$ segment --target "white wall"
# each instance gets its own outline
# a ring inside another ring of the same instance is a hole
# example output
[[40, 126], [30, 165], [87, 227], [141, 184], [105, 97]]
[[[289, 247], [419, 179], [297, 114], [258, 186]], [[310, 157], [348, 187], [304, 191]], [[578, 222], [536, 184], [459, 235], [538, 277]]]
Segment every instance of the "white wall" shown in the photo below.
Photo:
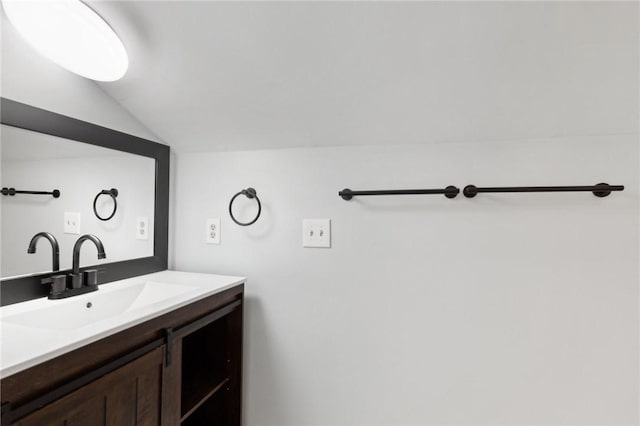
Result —
[[[241, 275], [248, 276], [245, 351], [245, 425], [258, 425], [549, 424], [638, 424], [639, 404], [638, 135], [627, 135], [486, 143], [436, 144], [420, 146], [298, 149], [179, 155], [176, 162], [175, 269]], [[347, 203], [336, 195], [340, 189], [414, 188], [474, 184], [482, 186], [594, 184], [603, 181], [627, 186], [624, 192], [601, 199], [587, 193], [486, 195], [449, 200], [441, 196], [357, 198]], [[263, 215], [255, 226], [243, 228], [232, 223], [226, 210], [231, 195], [248, 186], [255, 186], [263, 204]], [[301, 246], [302, 218], [332, 218], [332, 249], [306, 249]], [[222, 217], [221, 245], [204, 245], [204, 226], [206, 217]]]
[[[639, 356], [639, 196], [638, 101], [639, 27], [637, 3], [495, 3], [410, 5], [333, 3], [325, 8], [319, 3], [288, 8], [286, 3], [237, 6], [241, 16], [218, 14], [224, 37], [204, 39], [212, 68], [186, 65], [200, 57], [187, 55], [175, 67], [184, 67], [193, 85], [164, 87], [160, 98], [183, 99], [190, 93], [216, 93], [203, 107], [188, 113], [189, 131], [159, 123], [157, 129], [163, 136], [177, 131], [180, 149], [175, 164], [173, 266], [179, 270], [246, 275], [245, 425], [447, 425], [627, 425], [640, 423]], [[458, 186], [579, 185], [602, 182], [627, 185], [625, 191], [600, 200], [589, 193], [487, 195], [449, 200], [441, 196], [357, 198], [347, 203], [338, 197], [338, 190]], [[226, 210], [232, 194], [251, 185], [263, 200], [263, 216], [255, 226], [241, 228], [232, 223]], [[301, 236], [303, 218], [332, 218], [332, 249], [302, 249]], [[221, 246], [203, 244], [205, 218], [222, 217]], [[163, 121], [145, 107], [145, 96], [122, 100], [148, 123]], [[305, 149], [245, 152], [241, 148], [306, 146]], [[147, 82], [139, 90], [157, 95]], [[313, 148], [330, 144], [362, 147]], [[168, 46], [182, 46], [175, 38]]]

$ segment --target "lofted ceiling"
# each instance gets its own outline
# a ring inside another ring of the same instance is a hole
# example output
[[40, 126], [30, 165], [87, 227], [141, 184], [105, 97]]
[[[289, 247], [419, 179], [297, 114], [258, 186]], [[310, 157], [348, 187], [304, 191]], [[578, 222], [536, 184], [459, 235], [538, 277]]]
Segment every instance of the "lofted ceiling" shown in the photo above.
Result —
[[117, 30], [130, 55], [130, 72], [119, 82], [99, 84], [106, 92], [178, 152], [345, 145], [394, 144], [496, 140], [638, 132], [638, 72], [639, 54], [638, 3], [578, 2], [405, 2], [239, 2], [175, 1], [99, 2], [89, 3]]

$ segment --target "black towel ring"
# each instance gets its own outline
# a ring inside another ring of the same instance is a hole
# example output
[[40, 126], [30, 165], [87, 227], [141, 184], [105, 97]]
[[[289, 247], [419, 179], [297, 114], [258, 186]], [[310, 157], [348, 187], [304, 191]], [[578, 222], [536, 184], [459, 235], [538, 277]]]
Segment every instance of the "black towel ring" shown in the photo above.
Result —
[[[248, 188], [244, 189], [233, 196], [229, 204], [229, 213], [233, 221], [237, 224], [241, 226], [247, 226], [251, 225], [257, 221], [260, 216], [261, 212], [261, 203], [254, 188]], [[242, 194], [246, 196], [247, 198], [256, 200], [258, 207], [258, 211], [256, 217], [252, 221], [245, 223], [239, 222], [234, 216], [232, 211], [232, 207], [233, 203], [237, 197]]]
[[[118, 195], [118, 189], [113, 188], [109, 190], [103, 190], [95, 196], [93, 203], [93, 210], [95, 215], [99, 220], [106, 221], [110, 220], [115, 214], [117, 210], [117, 202], [116, 198]], [[97, 210], [96, 206], [98, 198], [102, 195], [108, 195], [112, 198], [114, 205], [112, 213], [106, 218], [100, 216]]]

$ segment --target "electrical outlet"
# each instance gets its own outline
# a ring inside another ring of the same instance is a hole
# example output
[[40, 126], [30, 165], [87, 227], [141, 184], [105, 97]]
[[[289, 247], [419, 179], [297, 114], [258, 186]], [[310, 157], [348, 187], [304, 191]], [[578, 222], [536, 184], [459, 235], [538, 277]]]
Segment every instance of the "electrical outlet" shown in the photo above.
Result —
[[331, 248], [331, 223], [330, 219], [303, 219], [303, 247], [308, 247]]
[[209, 218], [206, 220], [205, 241], [208, 244], [220, 244], [220, 218]]
[[64, 234], [80, 234], [80, 217], [81, 219], [80, 213], [76, 212], [64, 212]]
[[136, 219], [136, 238], [139, 240], [148, 240], [149, 236], [147, 235], [149, 234], [148, 217], [146, 216], [138, 216]]

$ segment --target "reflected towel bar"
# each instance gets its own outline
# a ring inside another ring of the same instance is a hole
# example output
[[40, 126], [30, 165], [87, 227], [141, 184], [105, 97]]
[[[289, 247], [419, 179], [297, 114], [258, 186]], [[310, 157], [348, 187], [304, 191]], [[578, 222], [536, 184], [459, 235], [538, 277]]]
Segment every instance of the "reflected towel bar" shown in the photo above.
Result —
[[0, 192], [3, 195], [15, 196], [17, 194], [24, 194], [47, 195], [51, 195], [55, 198], [60, 198], [60, 191], [56, 189], [50, 192], [44, 191], [36, 191], [16, 190], [15, 188], [11, 188], [3, 187]]
[[[99, 220], [103, 221], [107, 221], [114, 217], [116, 213], [117, 209], [117, 196], [119, 195], [119, 191], [115, 188], [111, 188], [110, 190], [101, 190], [95, 197], [93, 203], [93, 210], [94, 214]], [[101, 195], [109, 195], [113, 202], [113, 209], [110, 215], [106, 217], [100, 216], [97, 210], [97, 201]]]
[[479, 193], [512, 193], [545, 192], [592, 192], [594, 196], [601, 197], [606, 197], [613, 191], [624, 191], [624, 185], [610, 185], [606, 183], [599, 183], [592, 186], [544, 186], [522, 187], [477, 187], [473, 185], [468, 185], [463, 190], [464, 197], [473, 198]]
[[339, 196], [346, 200], [350, 200], [355, 196], [367, 196], [390, 195], [421, 195], [444, 194], [446, 197], [451, 199], [456, 197], [460, 191], [456, 186], [447, 186], [446, 188], [440, 189], [419, 189], [397, 190], [376, 190], [356, 191], [346, 188], [339, 192]]

